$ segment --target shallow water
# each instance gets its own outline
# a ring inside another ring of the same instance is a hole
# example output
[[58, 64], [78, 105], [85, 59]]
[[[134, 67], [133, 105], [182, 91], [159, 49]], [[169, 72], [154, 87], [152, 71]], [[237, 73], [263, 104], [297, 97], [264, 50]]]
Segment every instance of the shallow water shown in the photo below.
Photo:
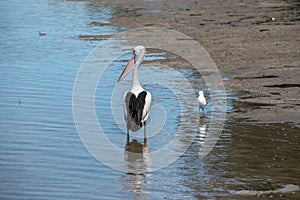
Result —
[[[200, 148], [208, 134], [207, 130], [211, 125], [210, 114], [216, 111], [208, 104], [205, 118], [198, 119], [196, 103], [192, 100], [182, 102], [183, 108], [179, 104], [180, 96], [185, 96], [190, 90], [173, 91], [183, 84], [205, 84], [197, 73], [189, 70], [178, 71], [155, 65], [150, 62], [141, 69], [140, 77], [151, 78], [150, 73], [156, 73], [165, 78], [164, 82], [144, 82], [144, 87], [152, 93], [153, 97], [152, 111], [149, 121], [147, 146], [143, 146], [142, 132], [132, 134], [129, 143], [125, 134], [121, 100], [124, 92], [117, 92], [112, 97], [112, 90], [121, 71], [130, 55], [128, 52], [112, 63], [102, 76], [95, 91], [95, 104], [97, 120], [103, 129], [107, 138], [122, 150], [122, 159], [114, 161], [126, 165], [128, 172], [118, 171], [106, 166], [100, 162], [86, 149], [77, 132], [73, 118], [72, 107], [72, 95], [74, 83], [80, 65], [93, 48], [100, 42], [79, 40], [77, 36], [88, 34], [110, 35], [124, 29], [111, 26], [89, 26], [90, 22], [97, 21], [107, 23], [114, 13], [113, 9], [102, 6], [98, 3], [59, 1], [49, 1], [45, 3], [11, 1], [8, 3], [0, 2], [1, 63], [0, 90], [0, 145], [1, 149], [0, 158], [0, 198], [7, 199], [113, 199], [119, 198], [132, 199], [184, 199], [227, 198], [243, 199], [247, 198], [234, 193], [240, 190], [272, 190], [281, 188], [288, 184], [300, 185], [300, 173], [297, 163], [300, 156], [299, 141], [299, 129], [287, 124], [281, 124], [261, 127], [240, 122], [227, 118], [221, 137], [213, 150], [204, 158], [199, 157]], [[192, 144], [182, 156], [169, 166], [157, 171], [152, 171], [150, 166], [155, 164], [151, 157], [156, 150], [167, 144], [178, 130], [184, 136], [177, 143], [183, 146], [192, 136]], [[239, 107], [233, 104], [235, 92], [227, 92], [227, 112], [234, 112]], [[164, 54], [148, 53], [146, 59], [150, 61], [164, 59]], [[130, 152], [142, 150], [144, 166], [138, 166], [137, 157]], [[274, 194], [274, 196], [288, 199], [297, 198], [300, 194], [296, 193]], [[130, 80], [126, 79], [122, 85], [117, 85], [116, 91], [122, 91], [130, 88]], [[160, 121], [155, 116], [164, 116], [164, 109], [166, 122], [161, 130], [157, 125]], [[217, 92], [207, 90], [208, 97]], [[47, 33], [40, 37], [39, 32]], [[265, 194], [267, 198], [273, 194]], [[166, 82], [171, 86], [166, 88]]]

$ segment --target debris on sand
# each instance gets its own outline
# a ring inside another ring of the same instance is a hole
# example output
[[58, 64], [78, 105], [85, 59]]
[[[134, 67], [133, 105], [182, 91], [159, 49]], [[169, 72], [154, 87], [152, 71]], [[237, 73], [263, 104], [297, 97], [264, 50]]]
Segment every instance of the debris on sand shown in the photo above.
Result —
[[111, 35], [79, 35], [78, 38], [84, 40], [103, 40], [107, 39], [111, 37]]
[[299, 190], [299, 186], [298, 185], [288, 184], [286, 185], [282, 188], [274, 190], [259, 191], [251, 190], [244, 190], [236, 191], [235, 195], [236, 194], [243, 195], [254, 195], [258, 196], [272, 193], [287, 193], [294, 192]]
[[111, 25], [107, 23], [92, 21], [94, 22], [92, 22], [87, 25], [94, 26], [107, 26]]

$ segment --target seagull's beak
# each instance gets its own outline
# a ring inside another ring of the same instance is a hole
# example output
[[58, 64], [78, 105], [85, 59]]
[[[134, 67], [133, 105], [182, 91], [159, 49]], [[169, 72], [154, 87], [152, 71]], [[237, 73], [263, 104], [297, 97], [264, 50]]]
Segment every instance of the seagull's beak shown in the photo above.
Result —
[[133, 53], [126, 66], [119, 78], [118, 81], [119, 82], [125, 78], [129, 72], [133, 69], [135, 62], [135, 57], [136, 57], [135, 53]]

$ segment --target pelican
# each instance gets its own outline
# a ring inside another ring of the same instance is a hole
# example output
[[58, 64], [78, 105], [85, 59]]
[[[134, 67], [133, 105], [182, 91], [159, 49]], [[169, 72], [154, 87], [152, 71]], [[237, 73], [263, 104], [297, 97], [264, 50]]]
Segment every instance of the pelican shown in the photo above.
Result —
[[205, 98], [204, 95], [203, 91], [199, 91], [199, 95], [197, 99], [198, 101], [198, 107], [199, 111], [201, 107], [203, 114], [204, 117], [204, 109], [207, 103]]
[[126, 66], [119, 78], [118, 81], [119, 82], [123, 80], [131, 70], [133, 70], [132, 77], [132, 89], [124, 94], [124, 116], [127, 126], [127, 134], [129, 134], [129, 130], [135, 132], [141, 128], [144, 124], [144, 138], [146, 138], [146, 121], [149, 115], [151, 102], [152, 97], [150, 92], [144, 90], [140, 84], [138, 78], [138, 71], [145, 56], [146, 50], [143, 46], [137, 46], [133, 49], [133, 53]]

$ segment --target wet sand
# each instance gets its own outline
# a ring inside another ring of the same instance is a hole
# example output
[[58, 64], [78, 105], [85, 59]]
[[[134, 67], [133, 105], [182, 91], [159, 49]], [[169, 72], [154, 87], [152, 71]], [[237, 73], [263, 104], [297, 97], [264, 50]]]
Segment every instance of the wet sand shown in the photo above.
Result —
[[[112, 25], [131, 28], [150, 27], [160, 27], [173, 29], [188, 35], [200, 43], [211, 55], [224, 77], [229, 78], [224, 83], [227, 90], [236, 90], [238, 99], [235, 105], [237, 111], [229, 114], [233, 117], [256, 123], [287, 123], [291, 122], [298, 126], [300, 125], [300, 84], [299, 80], [300, 74], [300, 65], [299, 24], [300, 4], [295, 1], [256, 1], [219, 1], [191, 1], [187, 2], [166, 0], [162, 2], [158, 1], [143, 2], [139, 1], [118, 1], [111, 3], [106, 3], [115, 10], [115, 16], [111, 19]], [[169, 65], [176, 68], [187, 66], [180, 60], [170, 60]]]

